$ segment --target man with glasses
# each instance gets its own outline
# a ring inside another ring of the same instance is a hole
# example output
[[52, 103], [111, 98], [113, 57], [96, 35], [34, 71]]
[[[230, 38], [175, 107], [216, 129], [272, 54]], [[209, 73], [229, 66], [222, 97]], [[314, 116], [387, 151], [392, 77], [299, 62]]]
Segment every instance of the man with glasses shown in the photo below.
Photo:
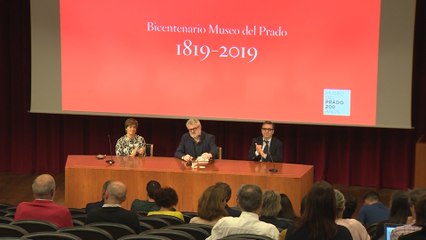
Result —
[[283, 162], [282, 155], [282, 142], [278, 139], [273, 137], [274, 131], [274, 124], [270, 121], [263, 122], [261, 130], [262, 136], [257, 137], [253, 138], [249, 152], [249, 159], [252, 160], [258, 161]]
[[189, 132], [182, 135], [180, 143], [175, 153], [175, 157], [181, 159], [185, 161], [189, 161], [194, 160], [201, 156], [202, 158], [207, 159], [213, 159], [217, 158], [218, 152], [218, 148], [215, 143], [215, 136], [202, 131], [201, 124], [198, 119], [189, 119], [186, 124], [188, 131]]

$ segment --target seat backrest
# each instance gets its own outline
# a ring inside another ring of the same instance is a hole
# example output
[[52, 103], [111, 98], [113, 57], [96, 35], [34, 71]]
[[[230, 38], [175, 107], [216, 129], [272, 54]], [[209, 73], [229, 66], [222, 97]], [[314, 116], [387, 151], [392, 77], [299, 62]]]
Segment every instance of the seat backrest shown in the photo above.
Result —
[[182, 212], [183, 215], [185, 220], [185, 223], [189, 223], [192, 218], [198, 216], [198, 213], [196, 212]]
[[1, 216], [0, 217], [0, 223], [4, 223], [8, 224], [14, 221], [13, 220], [13, 219], [9, 217]]
[[146, 223], [150, 225], [155, 229], [158, 229], [167, 226], [171, 225], [169, 222], [163, 219], [153, 216], [138, 216], [139, 221], [142, 222]]
[[115, 223], [103, 222], [99, 222], [97, 223], [91, 223], [85, 226], [88, 226], [97, 227], [106, 231], [111, 234], [114, 239], [117, 239], [123, 236], [132, 234], [136, 234], [134, 230], [127, 226], [123, 224]]
[[153, 217], [160, 218], [167, 221], [170, 225], [176, 225], [185, 224], [183, 223], [185, 222], [180, 219], [176, 217], [168, 215], [164, 215], [158, 214], [156, 215], [150, 216], [148, 217]]
[[114, 240], [113, 236], [109, 233], [101, 228], [88, 226], [81, 226], [77, 227], [71, 227], [59, 229], [58, 232], [67, 233], [80, 237], [83, 240]]
[[21, 237], [28, 233], [26, 230], [20, 227], [15, 225], [7, 224], [2, 223], [1, 225], [0, 223], [0, 237]]
[[85, 223], [81, 221], [76, 219], [72, 219], [73, 226], [84, 226], [85, 224]]
[[142, 232], [149, 230], [151, 230], [155, 228], [147, 223], [143, 222], [139, 222], [141, 231]]
[[175, 240], [164, 236], [156, 235], [151, 235], [140, 233], [142, 234], [136, 235], [132, 235], [124, 236], [118, 239], [119, 240]]
[[53, 232], [58, 230], [60, 228], [54, 224], [46, 221], [38, 220], [17, 220], [19, 221], [14, 221], [10, 224], [19, 226], [26, 230], [28, 233], [41, 232]]
[[85, 223], [87, 216], [87, 214], [85, 213], [79, 213], [81, 214], [76, 214], [72, 215], [72, 219], [75, 219], [83, 222], [84, 223]]
[[196, 239], [206, 239], [209, 235], [210, 237], [210, 232], [209, 232], [198, 226], [191, 224], [183, 224], [181, 225], [174, 225], [163, 228], [164, 229], [178, 230], [183, 231], [191, 235]]
[[164, 229], [155, 229], [153, 230], [149, 230], [144, 232], [143, 234], [164, 236], [174, 240], [196, 240], [193, 236], [183, 231], [178, 230]]
[[151, 156], [151, 158], [154, 154], [154, 144], [150, 143], [146, 143], [145, 147], [146, 155], [147, 156]]
[[232, 234], [234, 235], [230, 235], [223, 238], [220, 240], [238, 240], [242, 239], [249, 240], [273, 240], [272, 238], [265, 236], [253, 234]]
[[72, 216], [82, 214], [86, 214], [86, 213], [85, 209], [75, 208], [69, 208], [70, 213]]
[[37, 232], [35, 233], [30, 233], [25, 235], [20, 239], [29, 240], [80, 240], [82, 239], [74, 235], [66, 233], [54, 232]]
[[205, 230], [209, 233], [210, 236], [211, 232], [211, 231], [213, 227], [212, 225], [203, 224], [191, 223], [186, 225], [189, 226], [193, 225], [193, 226], [201, 228]]

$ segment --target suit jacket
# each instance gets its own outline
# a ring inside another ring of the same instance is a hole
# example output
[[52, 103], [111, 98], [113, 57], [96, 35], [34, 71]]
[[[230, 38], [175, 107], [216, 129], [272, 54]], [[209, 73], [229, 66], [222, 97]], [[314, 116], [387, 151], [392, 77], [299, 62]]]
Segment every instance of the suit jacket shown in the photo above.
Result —
[[118, 223], [126, 225], [133, 229], [136, 233], [140, 233], [141, 231], [138, 217], [137, 217], [136, 213], [127, 210], [120, 207], [103, 207], [100, 209], [98, 209], [88, 214], [86, 220], [86, 224], [97, 222], [105, 222]]
[[89, 203], [87, 204], [85, 209], [86, 213], [87, 214], [95, 210], [100, 209], [101, 209], [104, 203], [104, 201], [102, 200], [98, 202]]
[[175, 157], [180, 159], [187, 154], [191, 155], [194, 158], [198, 158], [196, 157], [201, 156], [202, 153], [208, 152], [206, 153], [211, 153], [214, 159], [216, 159], [218, 155], [218, 148], [215, 143], [215, 136], [207, 133], [203, 131], [201, 134], [200, 142], [199, 143], [195, 143], [195, 142], [191, 136], [187, 133], [183, 134], [180, 142], [175, 153]]
[[[278, 139], [273, 137], [272, 136], [271, 141], [269, 144], [269, 150], [270, 154], [267, 154], [266, 162], [267, 161], [272, 162], [283, 162], [282, 155], [282, 142]], [[256, 156], [255, 151], [256, 153], [256, 147], [255, 143], [259, 144], [263, 144], [263, 137], [259, 137], [253, 138], [249, 152], [249, 157], [248, 155], [249, 160], [253, 160], [257, 161], [261, 160], [261, 156], [260, 155]]]

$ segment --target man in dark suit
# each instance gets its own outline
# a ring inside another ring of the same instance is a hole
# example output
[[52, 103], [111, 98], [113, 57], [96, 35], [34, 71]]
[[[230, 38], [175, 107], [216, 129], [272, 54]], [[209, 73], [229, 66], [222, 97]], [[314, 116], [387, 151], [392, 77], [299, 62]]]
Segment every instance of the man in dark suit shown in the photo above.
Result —
[[189, 119], [186, 124], [188, 131], [189, 132], [182, 135], [180, 143], [175, 153], [175, 157], [183, 160], [188, 161], [194, 160], [201, 156], [205, 159], [217, 158], [218, 154], [218, 148], [215, 143], [215, 136], [202, 131], [200, 121], [197, 119]]
[[273, 137], [274, 131], [274, 124], [270, 121], [265, 121], [262, 125], [261, 131], [262, 135], [253, 139], [251, 145], [248, 158], [252, 160], [258, 161], [283, 162], [282, 155], [282, 143], [278, 138]]

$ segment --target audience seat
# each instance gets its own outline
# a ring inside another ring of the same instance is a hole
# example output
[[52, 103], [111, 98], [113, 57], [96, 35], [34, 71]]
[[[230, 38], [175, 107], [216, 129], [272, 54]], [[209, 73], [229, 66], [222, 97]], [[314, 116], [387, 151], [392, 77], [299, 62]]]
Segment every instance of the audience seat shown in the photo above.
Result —
[[182, 213], [184, 217], [185, 223], [189, 223], [192, 218], [198, 216], [198, 213], [196, 212], [182, 212]]
[[147, 223], [143, 222], [139, 222], [142, 233], [143, 232], [145, 231], [154, 229], [154, 227]]
[[124, 236], [118, 239], [119, 240], [175, 240], [164, 236], [154, 235], [142, 234], [138, 234], [140, 235], [132, 235]]
[[138, 218], [140, 222], [142, 222], [146, 223], [150, 225], [155, 229], [158, 229], [167, 226], [171, 225], [169, 222], [163, 219], [159, 218], [155, 216], [139, 216]]
[[28, 233], [26, 230], [18, 226], [9, 224], [0, 224], [0, 237], [21, 237]]
[[19, 226], [26, 230], [28, 233], [41, 232], [54, 232], [58, 230], [60, 228], [54, 224], [46, 221], [38, 220], [20, 220], [10, 223], [13, 225]]
[[85, 223], [81, 221], [76, 219], [72, 219], [73, 226], [84, 226], [85, 224]]
[[191, 235], [196, 239], [206, 239], [209, 235], [210, 237], [210, 232], [207, 231], [200, 227], [193, 224], [184, 224], [180, 225], [176, 225], [168, 226], [162, 229], [167, 229], [183, 231]]
[[171, 225], [176, 225], [185, 224], [183, 223], [185, 222], [180, 219], [176, 217], [167, 215], [156, 215], [152, 216], [147, 216], [150, 217], [160, 218], [166, 221]]
[[13, 219], [9, 217], [1, 216], [0, 217], [0, 223], [3, 223], [8, 224], [14, 221], [13, 220]]
[[35, 233], [30, 233], [25, 235], [20, 239], [27, 240], [81, 240], [81, 238], [71, 234], [56, 232], [37, 232]]
[[213, 227], [212, 225], [203, 224], [191, 223], [189, 224], [185, 224], [188, 226], [193, 226], [201, 228], [205, 230], [209, 233], [210, 236], [211, 232], [211, 231]]
[[72, 227], [59, 229], [58, 232], [67, 233], [80, 237], [83, 240], [114, 240], [113, 236], [111, 234], [104, 230], [100, 228], [96, 227], [85, 226], [82, 226], [78, 227]]
[[183, 231], [178, 230], [164, 229], [156, 229], [152, 230], [149, 230], [139, 235], [146, 235], [144, 234], [151, 235], [155, 235], [164, 236], [174, 240], [198, 240], [191, 235]]
[[97, 227], [102, 229], [106, 231], [111, 234], [114, 239], [117, 239], [123, 236], [127, 235], [136, 234], [134, 230], [127, 226], [123, 224], [115, 223], [104, 222], [101, 222], [97, 223], [91, 223], [85, 226]]
[[265, 236], [253, 234], [234, 234], [225, 237], [219, 240], [222, 240], [256, 240], [273, 240], [272, 238]]

